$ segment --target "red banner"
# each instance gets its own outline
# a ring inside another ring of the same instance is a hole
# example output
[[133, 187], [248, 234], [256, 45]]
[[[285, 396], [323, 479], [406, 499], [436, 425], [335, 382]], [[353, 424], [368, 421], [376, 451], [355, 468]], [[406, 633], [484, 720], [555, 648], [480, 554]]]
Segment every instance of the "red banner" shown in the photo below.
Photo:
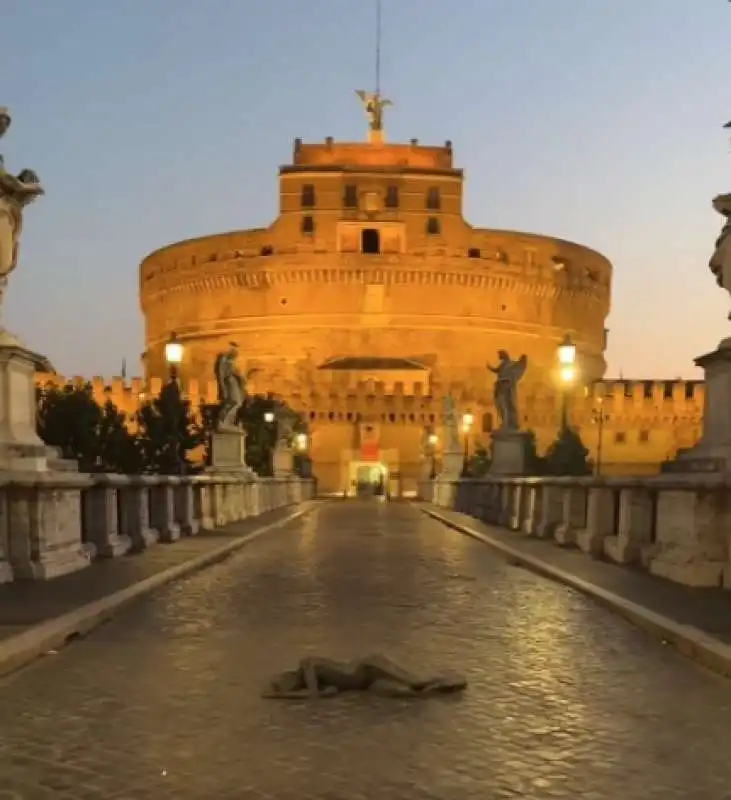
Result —
[[379, 450], [377, 442], [366, 442], [361, 445], [361, 449], [360, 456], [362, 461], [379, 461]]

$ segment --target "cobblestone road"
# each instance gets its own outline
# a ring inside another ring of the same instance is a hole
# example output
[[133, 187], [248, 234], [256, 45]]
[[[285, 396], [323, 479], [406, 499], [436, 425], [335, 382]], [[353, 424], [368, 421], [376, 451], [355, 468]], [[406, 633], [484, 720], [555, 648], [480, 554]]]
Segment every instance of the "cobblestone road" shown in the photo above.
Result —
[[[622, 800], [720, 800], [731, 797], [731, 682], [708, 673], [577, 594], [505, 563], [483, 545], [442, 526], [408, 506], [336, 502], [250, 545], [237, 556], [143, 600], [88, 637], [0, 682], [0, 800], [76, 799], [283, 800], [459, 800], [500, 798]], [[304, 703], [260, 700], [259, 691], [269, 675], [312, 653], [346, 659], [382, 650], [408, 666], [464, 670], [471, 684], [463, 697], [410, 701], [351, 696]]]

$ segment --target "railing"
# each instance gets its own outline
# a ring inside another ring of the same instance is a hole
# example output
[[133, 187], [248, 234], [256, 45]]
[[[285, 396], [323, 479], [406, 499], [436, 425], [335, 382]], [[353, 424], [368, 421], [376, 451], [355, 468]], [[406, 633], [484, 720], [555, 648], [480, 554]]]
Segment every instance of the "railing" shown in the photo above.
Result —
[[180, 477], [174, 476], [126, 476], [110, 474], [90, 475], [54, 472], [37, 474], [13, 480], [0, 479], [0, 582], [16, 579], [48, 579], [86, 567], [95, 559], [142, 551], [158, 541], [170, 542], [288, 505], [300, 503], [314, 497], [315, 481], [294, 476], [287, 478], [260, 478], [216, 474]]
[[643, 478], [491, 477], [454, 481], [423, 481], [419, 487], [419, 497], [435, 505], [460, 511], [485, 522], [525, 534], [553, 540], [557, 545], [578, 548], [592, 556], [643, 568], [654, 574], [686, 585], [702, 587], [719, 586], [731, 587], [731, 486], [721, 476], [662, 476]]

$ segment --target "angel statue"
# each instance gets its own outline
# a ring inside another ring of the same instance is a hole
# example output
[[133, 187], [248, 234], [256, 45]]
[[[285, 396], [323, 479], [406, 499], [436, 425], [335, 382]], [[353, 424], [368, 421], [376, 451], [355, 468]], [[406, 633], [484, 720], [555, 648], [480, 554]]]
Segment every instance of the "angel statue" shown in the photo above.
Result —
[[285, 403], [280, 400], [276, 400], [274, 404], [274, 410], [277, 427], [277, 442], [280, 447], [289, 447], [293, 438], [295, 426], [301, 417]]
[[499, 419], [499, 431], [516, 431], [519, 427], [517, 412], [517, 404], [516, 389], [518, 381], [523, 377], [527, 366], [527, 358], [525, 354], [515, 361], [511, 360], [506, 350], [498, 350], [499, 363], [496, 368], [487, 363], [488, 370], [496, 374], [496, 379], [494, 389], [494, 400]]
[[239, 355], [238, 346], [235, 342], [231, 342], [228, 350], [219, 354], [216, 359], [214, 366], [214, 372], [216, 379], [220, 404], [216, 422], [216, 431], [237, 430], [236, 417], [246, 397], [246, 387], [248, 381], [259, 369], [251, 369], [243, 376], [236, 367], [236, 361]]
[[383, 109], [393, 105], [392, 101], [381, 97], [379, 93], [369, 93], [363, 90], [356, 90], [356, 93], [360, 98], [364, 106], [371, 131], [383, 131]]
[[[15, 176], [5, 171], [3, 158], [0, 154], [0, 304], [2, 299], [9, 275], [17, 266], [19, 247], [19, 239], [21, 234], [24, 208], [44, 193], [37, 175], [32, 170], [26, 169]], [[6, 133], [11, 123], [11, 117], [7, 108], [0, 106], [0, 138]]]
[[[726, 219], [721, 232], [715, 244], [715, 250], [708, 265], [716, 278], [717, 284], [731, 294], [731, 193], [715, 197], [712, 202], [714, 209]], [[731, 319], [731, 313], [728, 318]]]

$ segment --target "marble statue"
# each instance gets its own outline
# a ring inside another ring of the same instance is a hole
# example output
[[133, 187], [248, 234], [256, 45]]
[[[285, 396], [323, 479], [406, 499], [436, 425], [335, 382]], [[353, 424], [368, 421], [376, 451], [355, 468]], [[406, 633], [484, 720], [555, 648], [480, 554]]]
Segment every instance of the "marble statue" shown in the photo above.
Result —
[[235, 430], [240, 429], [236, 421], [237, 413], [245, 401], [247, 381], [259, 370], [254, 369], [250, 370], [243, 376], [238, 370], [235, 364], [239, 354], [237, 343], [231, 342], [228, 350], [219, 354], [213, 367], [218, 389], [219, 409], [216, 421], [216, 431]]
[[274, 677], [261, 696], [267, 699], [303, 699], [333, 696], [345, 691], [366, 691], [372, 694], [390, 697], [424, 697], [440, 694], [460, 692], [466, 688], [467, 682], [461, 675], [447, 674], [428, 677], [418, 676], [402, 668], [383, 655], [375, 655], [367, 658], [346, 663], [315, 657], [302, 659], [297, 669], [283, 672]]
[[[24, 208], [44, 193], [38, 177], [32, 170], [25, 169], [16, 176], [6, 172], [3, 158], [0, 154], [0, 307], [3, 298], [9, 275], [18, 265], [19, 241], [22, 228]], [[0, 107], [0, 137], [4, 136], [11, 124], [11, 117], [7, 108]]]
[[499, 431], [517, 431], [519, 427], [517, 411], [517, 394], [516, 389], [518, 381], [523, 377], [527, 366], [527, 356], [523, 355], [513, 362], [506, 350], [499, 350], [498, 354], [499, 362], [496, 368], [487, 363], [487, 368], [496, 375], [494, 390], [494, 400], [499, 419]]
[[356, 90], [356, 93], [360, 98], [364, 106], [369, 123], [369, 126], [372, 131], [383, 131], [383, 109], [393, 105], [392, 101], [381, 97], [379, 93], [369, 93], [363, 90]]
[[717, 284], [731, 294], [731, 193], [715, 197], [712, 202], [714, 209], [726, 219], [721, 232], [715, 244], [715, 250], [708, 265], [716, 278]]
[[297, 414], [284, 403], [280, 401], [276, 401], [274, 406], [277, 425], [277, 440], [279, 445], [285, 447], [290, 445], [294, 432], [294, 427], [299, 418]]
[[459, 425], [454, 400], [450, 395], [443, 397], [442, 406], [442, 411], [444, 419], [443, 428], [443, 452], [461, 452], [462, 450], [459, 433]]

